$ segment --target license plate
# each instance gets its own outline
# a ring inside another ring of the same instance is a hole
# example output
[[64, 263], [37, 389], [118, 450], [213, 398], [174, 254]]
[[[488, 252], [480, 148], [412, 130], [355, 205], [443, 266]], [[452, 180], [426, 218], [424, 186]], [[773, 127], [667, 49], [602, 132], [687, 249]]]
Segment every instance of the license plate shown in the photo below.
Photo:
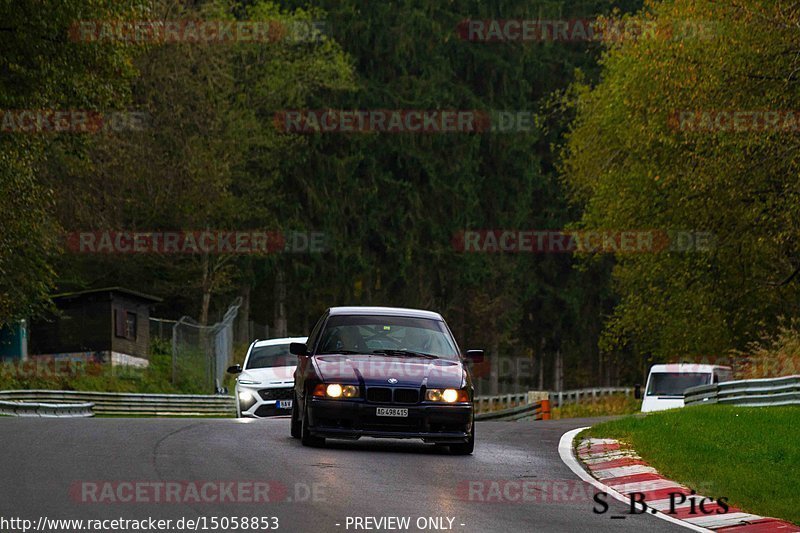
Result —
[[277, 407], [280, 409], [291, 409], [293, 405], [293, 400], [279, 400], [277, 403]]
[[376, 416], [397, 417], [408, 417], [408, 409], [400, 408], [376, 408]]

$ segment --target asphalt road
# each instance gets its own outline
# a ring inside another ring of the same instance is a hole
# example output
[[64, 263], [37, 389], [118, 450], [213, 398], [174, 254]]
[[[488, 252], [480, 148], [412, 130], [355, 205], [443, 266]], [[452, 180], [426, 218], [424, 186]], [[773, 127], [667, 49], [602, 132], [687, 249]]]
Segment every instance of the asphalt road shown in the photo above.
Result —
[[[592, 488], [577, 479], [558, 457], [558, 441], [567, 430], [596, 422], [592, 420], [520, 422], [478, 422], [476, 452], [471, 456], [451, 456], [432, 446], [413, 441], [334, 441], [325, 449], [307, 449], [289, 435], [287, 418], [241, 422], [231, 419], [38, 419], [0, 418], [0, 518], [51, 519], [196, 519], [206, 517], [197, 530], [212, 529], [211, 517], [279, 517], [279, 531], [411, 531], [445, 529], [468, 532], [686, 531], [654, 517], [625, 515], [626, 507], [610, 498], [606, 514], [593, 514]], [[404, 529], [397, 523], [355, 522], [358, 517], [409, 517], [409, 527]], [[170, 497], [167, 485], [150, 484], [160, 480], [174, 487]], [[193, 495], [190, 485], [207, 492]], [[426, 520], [442, 516], [441, 523]]]

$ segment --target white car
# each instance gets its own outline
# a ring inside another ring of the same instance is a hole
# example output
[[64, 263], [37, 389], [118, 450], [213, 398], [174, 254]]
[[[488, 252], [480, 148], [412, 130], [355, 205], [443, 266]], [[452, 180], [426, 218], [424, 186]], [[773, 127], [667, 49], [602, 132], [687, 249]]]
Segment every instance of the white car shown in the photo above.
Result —
[[293, 399], [294, 372], [297, 365], [297, 357], [289, 352], [289, 346], [291, 342], [306, 343], [307, 337], [297, 337], [254, 341], [249, 348], [243, 366], [237, 364], [228, 369], [228, 373], [239, 374], [236, 381], [235, 393], [238, 417], [257, 418], [285, 415], [291, 415]]
[[651, 367], [646, 386], [641, 411], [648, 412], [684, 407], [684, 394], [687, 389], [696, 386], [723, 382], [732, 380], [732, 371], [730, 367], [717, 365], [681, 363], [682, 364], [658, 364]]

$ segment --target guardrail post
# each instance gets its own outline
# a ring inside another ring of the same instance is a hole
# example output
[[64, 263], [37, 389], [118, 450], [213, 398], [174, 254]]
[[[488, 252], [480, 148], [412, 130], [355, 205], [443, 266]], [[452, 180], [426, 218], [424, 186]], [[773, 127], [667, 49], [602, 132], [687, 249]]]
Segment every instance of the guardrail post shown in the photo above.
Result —
[[550, 420], [551, 418], [550, 405], [550, 401], [548, 400], [542, 400], [541, 403], [541, 420]]

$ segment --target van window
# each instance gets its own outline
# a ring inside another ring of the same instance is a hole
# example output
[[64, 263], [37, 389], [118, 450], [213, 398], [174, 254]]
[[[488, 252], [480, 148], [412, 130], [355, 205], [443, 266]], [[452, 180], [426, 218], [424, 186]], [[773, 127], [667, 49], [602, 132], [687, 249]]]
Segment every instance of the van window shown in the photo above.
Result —
[[692, 373], [682, 372], [680, 373], [655, 373], [651, 374], [646, 394], [648, 396], [666, 396], [683, 397], [686, 389], [700, 385], [709, 384], [711, 377], [711, 373]]
[[719, 369], [716, 371], [717, 377], [717, 382], [721, 383], [731, 381], [733, 377], [731, 369]]

